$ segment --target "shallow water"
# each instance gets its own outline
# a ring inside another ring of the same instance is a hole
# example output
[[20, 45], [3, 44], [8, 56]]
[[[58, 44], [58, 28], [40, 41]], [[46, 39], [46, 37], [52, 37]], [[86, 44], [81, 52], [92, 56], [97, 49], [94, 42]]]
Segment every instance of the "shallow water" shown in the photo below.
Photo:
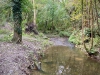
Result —
[[34, 69], [31, 75], [100, 75], [100, 63], [95, 62], [95, 61], [90, 59], [80, 51], [78, 50], [71, 50], [70, 48], [63, 46], [56, 46], [54, 47], [49, 48], [45, 51], [47, 51], [45, 56], [44, 57], [41, 61], [42, 65], [41, 66], [42, 70], [40, 71], [36, 71]]

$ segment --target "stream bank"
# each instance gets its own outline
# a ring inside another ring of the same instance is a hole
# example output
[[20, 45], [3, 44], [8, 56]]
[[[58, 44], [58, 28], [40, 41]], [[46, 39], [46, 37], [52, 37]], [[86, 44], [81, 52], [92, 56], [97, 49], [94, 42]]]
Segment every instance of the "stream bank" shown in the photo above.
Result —
[[68, 39], [67, 38], [55, 37], [46, 38], [43, 34], [40, 33], [39, 36], [36, 36], [32, 34], [23, 34], [23, 43], [21, 44], [17, 44], [13, 43], [10, 41], [12, 37], [13, 29], [14, 28], [10, 26], [13, 26], [9, 23], [7, 23], [3, 26], [1, 26], [1, 29], [3, 33], [0, 33], [0, 38], [1, 36], [0, 41], [0, 75], [30, 75], [30, 70], [27, 68], [34, 63], [34, 59], [37, 60], [39, 60], [39, 58], [41, 54], [44, 55], [44, 53], [45, 49], [54, 45], [56, 46], [57, 45], [62, 45], [66, 44], [63, 42]]
[[49, 51], [46, 49], [49, 48], [52, 46], [65, 46], [63, 47], [67, 46], [69, 49], [73, 50], [72, 49], [74, 50], [75, 46], [74, 44], [69, 42], [68, 39], [69, 38], [63, 37], [56, 37], [44, 38], [43, 40], [43, 37], [41, 41], [40, 39], [42, 38], [33, 37], [35, 38], [31, 37], [25, 36], [23, 38], [23, 43], [21, 44], [17, 44], [9, 42], [0, 42], [0, 75], [30, 75], [30, 73], [29, 66], [32, 65], [33, 65], [34, 61], [38, 61], [39, 62], [41, 57], [39, 56], [44, 55], [45, 50]]
[[[38, 40], [41, 38], [38, 39], [34, 37], [35, 38], [31, 37], [28, 37], [24, 36], [23, 39], [23, 43], [21, 44], [17, 44], [10, 42], [0, 42], [0, 75], [30, 75], [30, 70], [27, 68], [34, 63], [34, 60], [39, 60], [40, 55], [42, 54], [42, 55], [44, 54], [44, 50], [49, 47], [53, 45], [55, 46], [58, 45], [65, 45], [65, 40], [69, 40], [66, 38], [56, 37], [54, 38], [44, 39], [44, 42], [42, 37], [42, 40]], [[68, 44], [70, 47], [69, 43]], [[49, 44], [50, 43], [52, 44]]]

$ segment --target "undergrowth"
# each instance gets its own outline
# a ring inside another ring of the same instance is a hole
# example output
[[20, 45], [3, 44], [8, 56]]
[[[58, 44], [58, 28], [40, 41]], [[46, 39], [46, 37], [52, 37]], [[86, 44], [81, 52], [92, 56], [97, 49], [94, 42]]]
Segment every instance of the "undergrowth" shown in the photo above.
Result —
[[82, 31], [78, 30], [77, 31], [73, 31], [73, 32], [69, 38], [69, 41], [75, 44], [77, 44], [77, 45], [82, 43], [82, 37], [81, 39], [82, 35]]
[[[43, 47], [46, 46], [52, 45], [52, 42], [50, 42], [48, 37], [42, 33], [39, 33], [39, 35], [35, 35], [34, 33], [26, 34], [28, 33], [23, 33], [23, 36], [29, 38], [31, 42], [32, 41], [34, 42], [34, 40], [38, 42], [40, 42], [40, 43]], [[33, 41], [32, 39], [34, 37]]]

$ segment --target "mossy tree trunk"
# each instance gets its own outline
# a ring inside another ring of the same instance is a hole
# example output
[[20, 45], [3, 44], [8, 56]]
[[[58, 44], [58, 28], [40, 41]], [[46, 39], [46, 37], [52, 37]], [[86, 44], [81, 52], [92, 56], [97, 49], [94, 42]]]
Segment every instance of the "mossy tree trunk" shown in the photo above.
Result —
[[21, 43], [22, 41], [22, 25], [21, 27], [22, 17], [21, 4], [21, 0], [12, 0], [13, 4], [12, 9], [13, 14], [14, 26], [14, 33], [12, 41], [17, 43]]

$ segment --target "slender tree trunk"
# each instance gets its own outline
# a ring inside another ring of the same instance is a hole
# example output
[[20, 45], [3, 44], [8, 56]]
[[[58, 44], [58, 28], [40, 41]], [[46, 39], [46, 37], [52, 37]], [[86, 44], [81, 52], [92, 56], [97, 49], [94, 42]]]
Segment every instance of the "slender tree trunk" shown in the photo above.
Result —
[[[87, 14], [84, 14], [86, 11], [83, 11], [82, 15], [83, 14], [83, 19], [89, 20], [88, 23], [89, 24], [89, 28], [91, 32], [91, 37], [89, 38], [90, 39], [91, 43], [88, 43], [88, 46], [90, 44], [91, 46], [89, 46], [89, 48], [86, 47], [87, 46], [87, 44], [85, 44], [86, 42], [85, 41], [83, 42], [84, 47], [89, 56], [91, 57], [91, 56], [97, 56], [98, 55], [98, 52], [93, 49], [94, 46], [93, 46], [93, 28], [94, 28], [94, 20], [96, 19], [94, 18], [95, 17], [95, 14], [96, 12], [94, 11], [94, 9], [95, 8], [94, 5], [96, 5], [96, 4], [94, 4], [94, 1], [93, 0], [88, 0], [88, 2], [86, 3], [86, 5], [84, 5], [84, 7], [82, 9], [84, 9], [84, 8], [89, 7], [86, 10], [88, 10]], [[84, 18], [84, 16], [88, 15], [88, 17], [87, 18]], [[91, 50], [94, 50], [95, 51], [94, 53], [91, 52]], [[82, 20], [83, 21], [82, 23], [84, 22], [84, 20]], [[86, 0], [84, 0], [86, 2]], [[82, 2], [82, 4], [84, 3]], [[95, 2], [95, 3], [97, 3]], [[83, 1], [83, 0], [82, 0]], [[82, 5], [83, 6], [83, 5]], [[83, 24], [84, 25], [84, 24]]]
[[88, 20], [89, 24], [89, 30], [91, 28], [90, 25], [90, 7], [91, 9], [90, 4], [90, 0], [89, 0], [88, 5], [88, 10], [89, 20], [88, 18], [89, 22]]
[[84, 13], [83, 8], [84, 10], [83, 4], [83, 0], [81, 0], [82, 8], [82, 39], [84, 42], [84, 33], [83, 35], [84, 31]]
[[35, 0], [32, 1], [33, 3], [34, 15], [33, 19], [34, 27], [34, 31], [38, 34], [37, 26], [36, 19], [37, 12], [36, 11]]
[[83, 0], [81, 1], [82, 7], [82, 31], [83, 29]]
[[91, 11], [91, 15], [90, 13], [91, 17], [91, 22], [90, 20], [91, 28], [91, 50], [93, 47], [93, 26], [94, 22], [93, 15], [93, 1], [91, 0], [90, 3], [91, 9], [90, 7]]
[[12, 0], [13, 4], [14, 4], [12, 8], [13, 15], [14, 25], [14, 33], [12, 41], [17, 43], [21, 43], [22, 41], [22, 25], [21, 27], [22, 17], [21, 4], [21, 0]]
[[34, 12], [34, 16], [33, 21], [36, 26], [36, 9], [35, 4], [35, 0], [33, 0], [33, 4]]
[[53, 0], [53, 4], [52, 13], [52, 31], [54, 27], [54, 0]]
[[96, 17], [97, 24], [98, 28], [98, 33], [100, 34], [99, 30], [100, 30], [98, 18], [98, 13], [96, 4], [97, 2], [98, 1], [94, 0], [95, 5]]

